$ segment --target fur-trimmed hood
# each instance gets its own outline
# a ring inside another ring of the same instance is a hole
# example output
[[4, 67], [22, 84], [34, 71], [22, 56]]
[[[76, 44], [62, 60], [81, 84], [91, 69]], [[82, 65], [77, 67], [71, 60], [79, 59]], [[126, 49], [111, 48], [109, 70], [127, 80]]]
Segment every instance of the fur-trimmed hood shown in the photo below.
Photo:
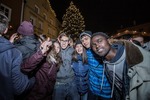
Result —
[[129, 41], [123, 40], [111, 40], [110, 43], [118, 43], [124, 45], [126, 50], [126, 60], [129, 67], [131, 67], [142, 62], [143, 60], [143, 56], [140, 49], [139, 50], [140, 47], [136, 45]]

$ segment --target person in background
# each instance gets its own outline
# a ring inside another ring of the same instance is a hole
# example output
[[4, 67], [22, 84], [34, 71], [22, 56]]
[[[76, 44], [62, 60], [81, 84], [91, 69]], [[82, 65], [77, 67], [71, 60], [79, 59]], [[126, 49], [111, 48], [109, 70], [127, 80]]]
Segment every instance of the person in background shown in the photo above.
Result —
[[88, 97], [89, 86], [88, 75], [89, 66], [87, 62], [86, 50], [85, 49], [80, 41], [81, 40], [77, 40], [77, 42], [75, 44], [75, 50], [73, 54], [73, 59], [72, 66], [75, 74], [75, 78], [78, 91], [78, 92], [80, 96], [80, 100], [88, 100], [87, 96]]
[[132, 40], [133, 43], [141, 47], [141, 43], [140, 42], [136, 40]]
[[103, 58], [103, 61], [105, 72], [108, 78], [112, 88], [113, 100], [150, 100], [150, 75], [150, 53], [138, 46], [129, 41], [118, 41], [116, 40], [113, 42], [109, 43], [109, 36], [102, 32], [97, 32], [93, 34], [91, 40], [91, 45], [93, 50], [99, 57]]
[[7, 33], [8, 29], [8, 19], [1, 11], [0, 13], [0, 44], [1, 48], [0, 49], [0, 100], [14, 100], [15, 96], [18, 95], [22, 94], [24, 92], [28, 91], [34, 85], [35, 79], [36, 78], [33, 78], [29, 79], [28, 76], [24, 75], [21, 71], [20, 69], [22, 61], [22, 55], [21, 53], [10, 41], [3, 37], [3, 35]]
[[[58, 54], [60, 51], [60, 46], [58, 42], [57, 41], [53, 41], [53, 43], [48, 39], [41, 44], [40, 49], [39, 51], [38, 51], [34, 54], [28, 58], [24, 61], [21, 68], [23, 72], [25, 72], [27, 74], [34, 71], [34, 75], [36, 79], [35, 85], [33, 87], [29, 93], [27, 93], [27, 97], [26, 95], [25, 100], [52, 100], [52, 95], [54, 86], [56, 79], [56, 74], [59, 68], [58, 67], [58, 66], [61, 62], [61, 60]], [[47, 53], [49, 50], [50, 48], [50, 51], [47, 56]]]
[[146, 50], [149, 51], [150, 51], [150, 41], [146, 42], [144, 41], [144, 37], [140, 34], [135, 34], [134, 36], [133, 34], [132, 41], [136, 41], [140, 42], [141, 47]]
[[137, 42], [141, 42], [140, 43], [143, 48], [144, 42], [144, 37], [142, 35], [138, 34], [132, 36], [132, 40], [130, 41], [134, 40], [139, 41]]
[[73, 70], [71, 66], [72, 60], [72, 54], [74, 51], [74, 49], [73, 48], [69, 46], [69, 39], [70, 39], [65, 33], [61, 33], [58, 37], [58, 41], [59, 41], [61, 47], [61, 51], [60, 54], [59, 54], [62, 60], [62, 64], [61, 64], [57, 73], [56, 81], [54, 89], [53, 100], [79, 100], [79, 97], [75, 82], [74, 78], [74, 74]]
[[35, 37], [34, 33], [33, 24], [32, 26], [31, 22], [27, 21], [23, 21], [19, 27], [18, 26], [17, 32], [19, 36], [19, 39], [13, 44], [22, 52], [23, 60], [24, 60], [29, 57], [36, 52], [38, 51], [36, 50], [38, 50], [41, 43], [40, 42], [36, 36]]
[[70, 38], [69, 42], [69, 46], [73, 47], [74, 46], [74, 42], [72, 38]]
[[108, 81], [106, 76], [104, 72], [104, 69], [101, 62], [100, 63], [101, 59], [101, 58], [96, 55], [91, 48], [91, 40], [92, 32], [90, 31], [85, 31], [81, 33], [79, 38], [80, 38], [81, 41], [83, 46], [86, 48], [87, 58], [88, 58], [89, 70], [89, 85], [90, 89], [88, 97], [89, 100], [99, 100], [97, 99], [104, 100], [110, 100], [111, 98], [111, 87], [109, 81]]
[[150, 52], [150, 41], [146, 42], [145, 42], [143, 46], [144, 49]]

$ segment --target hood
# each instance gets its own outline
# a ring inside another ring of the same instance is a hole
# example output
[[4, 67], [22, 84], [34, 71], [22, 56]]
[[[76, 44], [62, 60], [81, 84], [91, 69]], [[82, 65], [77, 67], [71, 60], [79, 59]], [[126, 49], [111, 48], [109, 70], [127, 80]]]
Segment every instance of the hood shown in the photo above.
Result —
[[124, 40], [110, 40], [111, 44], [116, 43], [117, 43], [121, 44], [125, 46], [126, 54], [126, 58], [127, 64], [130, 68], [131, 67], [142, 62], [143, 60], [143, 56], [141, 52], [140, 51], [139, 47], [132, 43], [128, 41]]
[[119, 63], [120, 58], [122, 55], [124, 51], [124, 46], [120, 44], [112, 44], [111, 47], [115, 49], [117, 49], [117, 51], [116, 56], [110, 61], [106, 61], [104, 58], [104, 62], [107, 63], [116, 64], [114, 63]]
[[0, 44], [1, 48], [0, 49], [0, 53], [1, 53], [7, 50], [15, 47], [15, 46], [8, 41], [8, 40], [3, 37], [0, 37]]
[[40, 43], [36, 38], [36, 37], [32, 35], [33, 36], [25, 36], [21, 39], [18, 41], [16, 41], [18, 42], [14, 44], [18, 47], [19, 46], [25, 46], [30, 49], [33, 50], [37, 50], [39, 47]]

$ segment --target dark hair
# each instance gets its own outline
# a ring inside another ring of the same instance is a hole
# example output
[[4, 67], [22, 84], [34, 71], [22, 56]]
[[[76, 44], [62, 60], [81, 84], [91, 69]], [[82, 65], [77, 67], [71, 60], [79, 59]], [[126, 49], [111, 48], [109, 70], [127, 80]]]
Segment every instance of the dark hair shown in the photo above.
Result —
[[[83, 46], [83, 53], [81, 55], [83, 64], [87, 64], [88, 63], [87, 58], [86, 50]], [[72, 60], [78, 62], [77, 56], [78, 54], [76, 50], [75, 50], [72, 55]]]
[[132, 40], [133, 43], [139, 46], [141, 46], [141, 43], [140, 42], [136, 40]]
[[59, 42], [57, 41], [53, 42], [55, 41], [53, 41], [52, 45], [46, 59], [49, 63], [54, 63], [52, 60], [51, 57], [52, 57], [57, 61], [55, 63], [59, 65], [58, 66], [59, 68], [59, 66], [62, 62], [62, 60], [60, 56], [59, 57], [59, 53], [56, 53], [56, 51], [54, 47], [54, 43], [58, 43], [59, 45]]

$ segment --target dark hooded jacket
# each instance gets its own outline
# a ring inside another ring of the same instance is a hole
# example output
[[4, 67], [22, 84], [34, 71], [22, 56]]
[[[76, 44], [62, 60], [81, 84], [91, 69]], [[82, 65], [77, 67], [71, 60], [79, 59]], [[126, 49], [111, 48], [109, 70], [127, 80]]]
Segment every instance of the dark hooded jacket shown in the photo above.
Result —
[[22, 57], [21, 52], [12, 45], [9, 41], [4, 38], [0, 36], [0, 48], [1, 46], [0, 51], [0, 100], [12, 100], [14, 99], [14, 95], [19, 95], [33, 86], [34, 82], [34, 79], [29, 80], [27, 76], [22, 73], [21, 74], [20, 67], [20, 66], [22, 62]]
[[[123, 76], [122, 74], [123, 79], [122, 90], [122, 94], [120, 92], [118, 87], [117, 89], [116, 82], [114, 86], [113, 97], [114, 95], [113, 99], [116, 100], [150, 100], [150, 66], [150, 53], [142, 48], [136, 45], [131, 43], [132, 42], [124, 41], [115, 41], [116, 44], [119, 44], [124, 46], [125, 56], [125, 63], [123, 69]], [[109, 79], [111, 84], [113, 85], [113, 82], [111, 78], [113, 76], [108, 76], [110, 75], [106, 67], [106, 74], [108, 78]], [[119, 95], [121, 94], [121, 96]]]
[[37, 51], [39, 47], [40, 43], [37, 38], [33, 35], [29, 36], [23, 36], [23, 38], [16, 42], [15, 41], [15, 46], [21, 51], [23, 58], [23, 60], [29, 57]]

